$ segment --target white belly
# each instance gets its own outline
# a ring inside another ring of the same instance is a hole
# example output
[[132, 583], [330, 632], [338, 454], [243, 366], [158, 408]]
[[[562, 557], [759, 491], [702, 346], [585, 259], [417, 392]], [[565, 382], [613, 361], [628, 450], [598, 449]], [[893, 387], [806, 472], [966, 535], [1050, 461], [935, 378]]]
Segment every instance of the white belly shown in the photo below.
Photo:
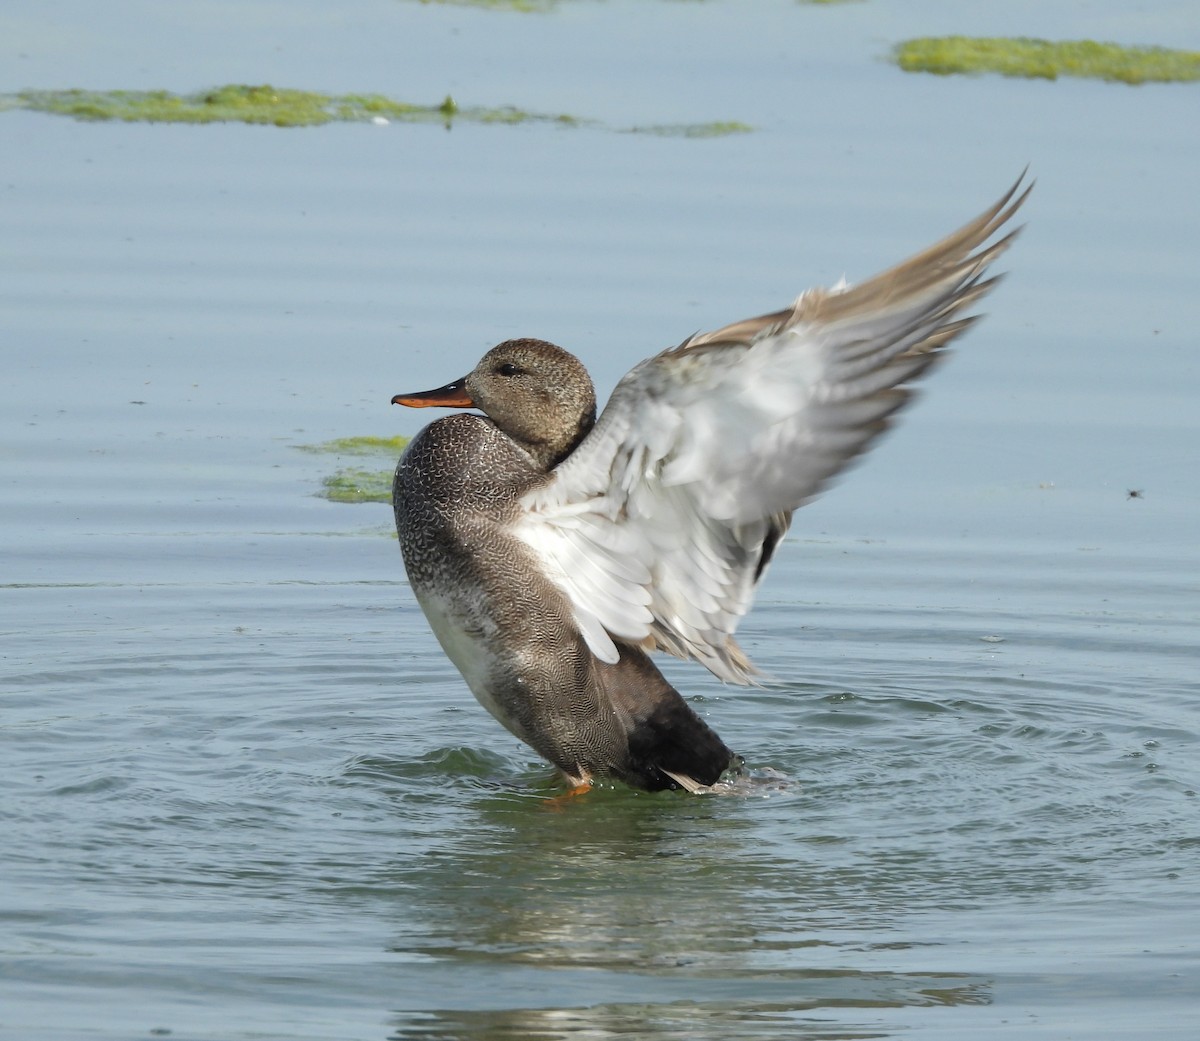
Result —
[[460, 603], [427, 590], [414, 591], [431, 627], [447, 656], [459, 670], [473, 694], [484, 708], [516, 736], [522, 737], [513, 727], [512, 721], [502, 708], [492, 693], [493, 679], [500, 671], [497, 655], [480, 630], [478, 619], [469, 611], [464, 611]]

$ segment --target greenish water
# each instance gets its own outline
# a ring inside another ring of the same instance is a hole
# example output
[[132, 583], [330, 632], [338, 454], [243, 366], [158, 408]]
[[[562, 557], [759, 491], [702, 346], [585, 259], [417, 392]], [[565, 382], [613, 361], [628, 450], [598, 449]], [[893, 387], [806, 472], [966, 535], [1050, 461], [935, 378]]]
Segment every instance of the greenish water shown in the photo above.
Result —
[[[1195, 253], [1191, 224], [1198, 141], [1179, 133], [1194, 109], [1188, 88], [908, 76], [886, 60], [894, 43], [923, 34], [1012, 32], [957, 4], [575, 3], [526, 14], [381, 1], [224, 8], [133, 3], [6, 8], [0, 23], [4, 94], [82, 83], [133, 88], [264, 81], [395, 95], [503, 98], [532, 111], [585, 111], [613, 126], [747, 120], [756, 132], [723, 138], [561, 133], [548, 126], [334, 124], [308, 130], [76, 122], [20, 110], [0, 114], [0, 297], [6, 317], [0, 479], [0, 1033], [27, 1041], [694, 1038], [1192, 1038], [1200, 904], [1200, 684]], [[499, 338], [547, 336], [584, 357], [604, 394], [633, 363], [697, 330], [781, 306], [805, 286], [865, 277], [952, 229], [996, 196], [1029, 161], [1039, 182], [988, 313], [879, 450], [796, 520], [740, 641], [770, 678], [762, 690], [728, 690], [700, 669], [670, 662], [670, 676], [750, 765], [755, 784], [725, 798], [604, 790], [560, 806], [552, 773], [479, 709], [430, 635], [405, 583], [386, 505], [331, 503], [321, 483], [334, 470], [387, 466], [358, 439], [412, 434], [428, 417], [389, 407], [392, 394], [457, 378]], [[1137, 11], [1012, 3], [1004, 18], [1031, 36], [1200, 45], [1190, 6], [1162, 1]]]

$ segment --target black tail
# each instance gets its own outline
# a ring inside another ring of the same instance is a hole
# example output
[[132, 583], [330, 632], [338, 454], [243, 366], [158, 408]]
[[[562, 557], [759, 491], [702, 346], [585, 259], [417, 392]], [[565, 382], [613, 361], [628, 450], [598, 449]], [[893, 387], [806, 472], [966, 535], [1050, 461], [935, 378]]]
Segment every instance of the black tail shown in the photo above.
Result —
[[620, 662], [615, 666], [601, 666], [600, 680], [614, 702], [629, 715], [627, 759], [615, 771], [625, 783], [652, 791], [690, 786], [678, 778], [690, 779], [697, 785], [712, 785], [735, 760], [734, 754], [667, 681], [648, 657], [639, 650], [622, 646]]
[[688, 787], [676, 778], [687, 778], [701, 785], [713, 785], [734, 760], [734, 754], [708, 725], [694, 712], [674, 689], [668, 688], [670, 693], [659, 700], [648, 717], [638, 722], [629, 736], [629, 783], [652, 791], [670, 788]]

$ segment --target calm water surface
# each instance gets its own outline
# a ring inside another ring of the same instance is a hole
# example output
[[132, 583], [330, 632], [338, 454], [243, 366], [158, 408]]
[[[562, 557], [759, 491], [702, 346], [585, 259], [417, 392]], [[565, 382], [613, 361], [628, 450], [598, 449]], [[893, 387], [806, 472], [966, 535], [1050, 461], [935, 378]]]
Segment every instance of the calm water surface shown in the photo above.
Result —
[[[565, 3], [540, 16], [396, 2], [168, 5], [10, 3], [0, 15], [1, 87], [197, 88], [238, 81], [569, 112], [604, 122], [600, 128], [336, 126], [308, 130], [86, 124], [0, 111], [0, 291], [5, 367], [0, 414], [0, 1036], [31, 1041], [82, 1039], [917, 1038], [1192, 1038], [1200, 989], [1200, 613], [1197, 232], [1197, 89], [904, 76], [883, 60], [893, 42], [926, 32], [1089, 37], [1200, 48], [1200, 23], [1190, 2], [957, 4]], [[386, 506], [338, 506], [318, 497], [321, 478], [339, 465], [391, 465], [297, 450], [336, 437], [414, 432], [425, 416], [388, 409], [391, 394], [446, 383], [498, 339], [524, 334], [554, 338], [586, 358], [603, 393], [640, 358], [701, 329], [782, 305], [806, 285], [865, 277], [954, 227], [999, 195], [1028, 161], [1040, 181], [990, 312], [886, 444], [830, 495], [800, 513], [742, 639], [770, 679], [760, 691], [726, 689], [699, 668], [669, 662], [669, 673], [756, 773], [753, 794], [711, 799], [604, 789], [554, 812], [552, 773], [480, 710], [434, 642], [405, 584]], [[703, 140], [619, 132], [623, 127], [742, 120], [754, 133]]]

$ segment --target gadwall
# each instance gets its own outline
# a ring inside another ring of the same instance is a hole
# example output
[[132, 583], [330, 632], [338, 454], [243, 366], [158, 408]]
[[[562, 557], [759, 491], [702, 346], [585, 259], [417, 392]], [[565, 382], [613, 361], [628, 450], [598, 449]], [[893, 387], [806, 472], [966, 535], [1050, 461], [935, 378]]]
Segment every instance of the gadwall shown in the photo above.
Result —
[[783, 310], [700, 334], [637, 365], [621, 380], [597, 422], [593, 385], [582, 363], [560, 347], [537, 339], [510, 339], [489, 350], [469, 375], [435, 391], [396, 395], [393, 404], [476, 408], [484, 414], [455, 414], [431, 423], [410, 442], [396, 469], [392, 501], [410, 585], [440, 643], [477, 698], [505, 727], [551, 762], [578, 791], [598, 780], [618, 780], [646, 790], [705, 788], [742, 763], [661, 674], [647, 654], [655, 649], [699, 661], [723, 681], [747, 684], [755, 671], [732, 637], [796, 510], [879, 436], [910, 397], [910, 387], [978, 317], [961, 315], [997, 283], [984, 273], [1018, 232], [988, 243], [1025, 201], [1021, 179], [993, 207], [944, 240], [863, 284], [809, 290]]

